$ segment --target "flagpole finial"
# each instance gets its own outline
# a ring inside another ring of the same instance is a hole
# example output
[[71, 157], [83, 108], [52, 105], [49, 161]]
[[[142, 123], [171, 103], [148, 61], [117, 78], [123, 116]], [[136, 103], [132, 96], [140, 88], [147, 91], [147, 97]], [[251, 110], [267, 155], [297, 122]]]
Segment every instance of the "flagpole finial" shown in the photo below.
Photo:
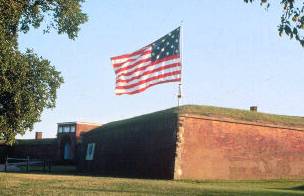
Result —
[[183, 26], [183, 22], [185, 21], [181, 20], [180, 22], [180, 26]]

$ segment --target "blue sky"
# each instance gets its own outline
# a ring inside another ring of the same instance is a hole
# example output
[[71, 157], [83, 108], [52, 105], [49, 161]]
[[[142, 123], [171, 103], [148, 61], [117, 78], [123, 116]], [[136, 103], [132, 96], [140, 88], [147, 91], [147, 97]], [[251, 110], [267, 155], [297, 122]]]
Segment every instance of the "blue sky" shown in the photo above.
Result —
[[89, 21], [82, 26], [78, 38], [74, 41], [68, 39], [66, 35], [59, 35], [54, 32], [44, 35], [41, 29], [36, 30], [32, 29], [29, 33], [19, 35], [20, 49], [33, 48], [36, 53], [50, 60], [63, 75], [65, 82], [59, 90], [56, 108], [44, 111], [40, 122], [36, 124], [33, 132], [25, 134], [22, 138], [34, 138], [34, 131], [44, 131], [44, 137], [56, 137], [56, 123], [70, 121], [83, 121], [104, 123], [127, 118], [176, 106], [177, 83], [172, 83], [155, 86], [140, 94], [129, 96], [115, 96], [114, 91], [115, 78], [109, 57], [133, 51], [140, 48], [164, 35], [175, 28], [183, 21], [183, 52], [184, 56], [183, 73], [183, 104], [195, 104], [247, 109], [252, 105], [257, 105], [262, 112], [291, 115], [304, 116], [304, 106], [303, 102], [304, 94], [303, 80], [304, 76], [304, 56], [303, 49], [297, 42], [286, 37], [279, 37], [276, 27], [279, 23], [281, 11], [279, 3], [274, 3], [267, 12], [257, 4], [246, 4], [241, 0], [228, 1], [224, 0], [213, 1], [209, 0], [151, 1], [144, 0], [140, 1], [130, 0], [121, 1], [105, 0], [90, 0], [83, 4], [83, 8], [89, 17]]

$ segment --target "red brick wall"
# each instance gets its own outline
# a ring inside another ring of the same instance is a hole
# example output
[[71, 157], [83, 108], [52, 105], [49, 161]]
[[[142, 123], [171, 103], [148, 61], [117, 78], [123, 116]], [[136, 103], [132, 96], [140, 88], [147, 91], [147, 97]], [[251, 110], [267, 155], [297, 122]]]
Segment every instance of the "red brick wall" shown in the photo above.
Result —
[[85, 124], [76, 124], [76, 137], [79, 138], [81, 134], [89, 131], [95, 128], [99, 127], [99, 125]]
[[[176, 137], [176, 115], [172, 114], [168, 115], [165, 114], [161, 115], [148, 115], [144, 116], [144, 119], [138, 118], [106, 124], [97, 129], [94, 130], [83, 135], [81, 147], [81, 159], [78, 166], [80, 170], [91, 172], [94, 174], [98, 174], [114, 176], [149, 178], [154, 178], [173, 179]], [[85, 160], [88, 143], [96, 143], [95, 148], [94, 159], [89, 161]]]
[[51, 143], [43, 143], [43, 141], [41, 139], [42, 142], [30, 144], [29, 143], [25, 144], [16, 144], [11, 147], [10, 148], [8, 156], [10, 157], [25, 158], [28, 156], [32, 159], [41, 159], [54, 160], [58, 160], [57, 151], [58, 153], [58, 147], [56, 139], [53, 139], [55, 140]]
[[75, 124], [76, 128], [76, 132], [62, 133], [58, 133], [57, 137], [58, 139], [58, 150], [57, 155], [58, 153], [59, 160], [64, 160], [64, 147], [65, 143], [69, 143], [71, 146], [71, 160], [69, 161], [64, 161], [67, 162], [75, 163], [78, 161], [79, 157], [79, 153], [80, 149], [79, 150], [80, 142], [80, 135], [83, 133], [90, 131], [95, 128], [100, 126], [97, 125], [84, 123], [79, 123], [79, 122]]
[[180, 117], [180, 124], [179, 135], [183, 138], [179, 139], [177, 157], [175, 165], [175, 179], [257, 179], [304, 178], [304, 131], [295, 130], [281, 127], [262, 126], [252, 123], [251, 124], [216, 120], [190, 117]]

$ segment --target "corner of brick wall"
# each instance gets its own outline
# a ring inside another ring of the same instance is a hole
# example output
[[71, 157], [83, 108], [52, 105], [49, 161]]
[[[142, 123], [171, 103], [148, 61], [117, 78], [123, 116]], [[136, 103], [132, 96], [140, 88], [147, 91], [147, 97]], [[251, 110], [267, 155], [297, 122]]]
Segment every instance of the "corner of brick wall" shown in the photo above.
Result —
[[183, 173], [181, 163], [182, 165], [182, 154], [184, 139], [184, 130], [183, 123], [185, 119], [185, 117], [177, 116], [177, 122], [176, 139], [176, 150], [175, 155], [174, 172], [174, 179], [181, 179]]
[[303, 179], [304, 175], [304, 130], [293, 127], [283, 127], [276, 125], [270, 125], [261, 123], [221, 119], [204, 116], [186, 115], [178, 116], [176, 132], [176, 147], [174, 169], [174, 179], [220, 180], [249, 180], [282, 179]]

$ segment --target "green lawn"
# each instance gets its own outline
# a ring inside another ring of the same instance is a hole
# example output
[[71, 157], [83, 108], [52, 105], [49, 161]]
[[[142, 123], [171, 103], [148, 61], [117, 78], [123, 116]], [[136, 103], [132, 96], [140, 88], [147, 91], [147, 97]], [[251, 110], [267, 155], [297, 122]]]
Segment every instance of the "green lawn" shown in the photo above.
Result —
[[116, 178], [100, 177], [76, 176], [50, 175], [11, 173], [0, 173], [0, 195], [260, 195], [304, 195], [304, 181], [287, 181], [283, 180], [273, 181], [177, 181], [155, 180], [149, 180]]

